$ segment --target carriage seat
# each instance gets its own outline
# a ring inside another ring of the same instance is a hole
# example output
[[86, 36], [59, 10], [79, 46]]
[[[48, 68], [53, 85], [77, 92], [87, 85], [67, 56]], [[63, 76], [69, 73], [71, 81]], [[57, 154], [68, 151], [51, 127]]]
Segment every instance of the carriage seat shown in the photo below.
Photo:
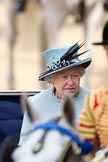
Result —
[[[0, 92], [0, 149], [1, 149], [4, 142], [7, 137], [12, 136], [16, 134], [18, 135], [18, 139], [19, 141], [19, 137], [22, 123], [23, 118], [23, 114], [20, 101], [20, 96], [21, 96], [23, 92], [11, 91], [7, 91], [9, 92]], [[24, 92], [24, 94], [26, 94], [28, 96], [35, 95], [33, 94], [39, 93], [35, 91], [31, 92], [30, 91], [28, 92]]]

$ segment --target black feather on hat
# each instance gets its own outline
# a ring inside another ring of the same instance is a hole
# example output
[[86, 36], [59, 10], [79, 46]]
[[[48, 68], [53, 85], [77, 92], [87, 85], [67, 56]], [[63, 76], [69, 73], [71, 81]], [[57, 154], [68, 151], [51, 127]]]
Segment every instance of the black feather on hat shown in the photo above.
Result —
[[60, 61], [64, 61], [63, 60], [67, 61], [68, 59], [68, 61], [76, 58], [80, 56], [89, 51], [90, 50], [88, 50], [76, 55], [76, 54], [78, 51], [86, 42], [83, 43], [81, 43], [78, 47], [77, 44], [79, 43], [77, 43], [69, 48], [69, 49], [60, 59]]

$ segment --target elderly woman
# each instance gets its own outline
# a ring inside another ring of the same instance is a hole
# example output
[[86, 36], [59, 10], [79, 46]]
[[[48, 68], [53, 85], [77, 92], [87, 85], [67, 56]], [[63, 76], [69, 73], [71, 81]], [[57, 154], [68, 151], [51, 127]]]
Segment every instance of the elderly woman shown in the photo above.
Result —
[[[46, 120], [48, 120], [61, 115], [62, 113], [62, 105], [64, 97], [64, 95], [68, 93], [72, 95], [72, 97], [74, 97], [76, 108], [76, 123], [78, 122], [78, 118], [80, 113], [82, 110], [83, 106], [83, 102], [86, 94], [90, 93], [90, 90], [80, 87], [80, 78], [84, 75], [85, 71], [85, 69], [89, 66], [91, 62], [91, 58], [88, 58], [81, 60], [78, 57], [83, 54], [87, 52], [87, 51], [78, 54], [78, 50], [84, 45], [84, 43], [80, 44], [80, 45], [77, 43], [71, 47], [67, 47], [52, 49], [44, 52], [43, 55], [46, 61], [48, 70], [40, 75], [39, 78], [40, 81], [48, 81], [48, 83], [52, 84], [52, 87], [48, 89], [42, 91], [38, 94], [29, 98], [29, 101], [33, 109], [35, 116], [35, 109], [38, 109], [42, 116], [46, 117]], [[25, 112], [22, 127], [21, 134], [22, 134], [28, 131], [31, 127], [30, 123]], [[21, 136], [20, 141], [20, 145], [23, 141], [25, 136]]]

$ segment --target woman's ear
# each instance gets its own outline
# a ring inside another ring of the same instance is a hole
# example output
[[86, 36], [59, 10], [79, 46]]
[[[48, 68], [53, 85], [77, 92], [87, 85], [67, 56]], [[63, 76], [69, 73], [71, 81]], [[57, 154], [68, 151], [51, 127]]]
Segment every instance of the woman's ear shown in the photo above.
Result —
[[49, 79], [48, 82], [49, 84], [53, 84], [53, 80], [51, 79]]
[[54, 79], [54, 75], [50, 75], [52, 76], [49, 76], [47, 80], [49, 82], [47, 83], [53, 84]]

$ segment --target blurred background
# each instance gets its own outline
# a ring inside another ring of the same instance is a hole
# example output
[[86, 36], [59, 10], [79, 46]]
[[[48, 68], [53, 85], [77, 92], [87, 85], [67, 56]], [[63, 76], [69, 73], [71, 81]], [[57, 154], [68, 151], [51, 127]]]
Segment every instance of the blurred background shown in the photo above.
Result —
[[[11, 81], [9, 77], [10, 73], [9, 70], [10, 66], [11, 66], [9, 61], [11, 56], [10, 55], [9, 39], [8, 39], [12, 31], [10, 33], [10, 25], [8, 11], [8, 1], [11, 1], [9, 0], [0, 0], [0, 90], [7, 90], [11, 89], [20, 90], [40, 90], [44, 88], [43, 83], [39, 82], [38, 79], [39, 74], [42, 72], [42, 57], [41, 53], [42, 49], [40, 49], [40, 26], [42, 22], [43, 14], [44, 16], [43, 6], [41, 6], [35, 2], [32, 3], [32, 0], [30, 0], [29, 4], [26, 5], [26, 7], [25, 11], [21, 12], [14, 12], [11, 14], [14, 14], [15, 18], [14, 20], [16, 24], [17, 33], [16, 37], [16, 41], [13, 50], [13, 67], [14, 83], [11, 87], [10, 85], [10, 81]], [[102, 46], [92, 46], [91, 54], [92, 60], [91, 69], [91, 73], [88, 79], [90, 83], [89, 87], [91, 88], [95, 88], [101, 84], [107, 82], [108, 80], [108, 72], [106, 56], [104, 52], [104, 50]], [[69, 14], [64, 21], [62, 26], [61, 26], [57, 35], [59, 46], [62, 46], [71, 45], [77, 42], [77, 41], [81, 41], [81, 42], [85, 40], [84, 36], [84, 32], [83, 23], [78, 21], [77, 19], [76, 21], [74, 16]], [[93, 42], [98, 42], [102, 40], [102, 29], [104, 25], [104, 21], [101, 21], [93, 36]], [[86, 87], [84, 80], [86, 79], [82, 78], [81, 84]], [[43, 36], [43, 43], [44, 41], [44, 34]], [[53, 16], [52, 14], [52, 18], [53, 20]]]

